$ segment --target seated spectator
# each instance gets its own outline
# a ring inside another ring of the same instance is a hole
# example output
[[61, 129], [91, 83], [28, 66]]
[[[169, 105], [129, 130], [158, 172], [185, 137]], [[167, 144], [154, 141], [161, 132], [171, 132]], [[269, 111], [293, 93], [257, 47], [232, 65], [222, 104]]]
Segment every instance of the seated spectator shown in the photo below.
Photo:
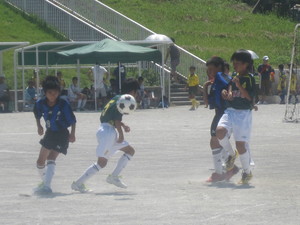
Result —
[[87, 95], [83, 94], [79, 86], [78, 85], [78, 79], [77, 77], [73, 77], [72, 79], [72, 83], [69, 88], [68, 91], [68, 96], [71, 102], [76, 102], [77, 100], [77, 107], [76, 111], [83, 111], [87, 101]]
[[63, 96], [68, 95], [66, 88], [65, 90], [66, 86], [65, 82], [63, 78], [62, 72], [58, 71], [57, 73], [57, 77], [59, 81], [61, 90], [61, 95]]
[[1, 108], [0, 106], [0, 111], [5, 112], [9, 112], [9, 100], [10, 102], [9, 90], [7, 84], [5, 82], [5, 77], [4, 75], [0, 75], [0, 102]]
[[158, 108], [168, 108], [169, 106], [168, 98], [165, 96], [162, 97], [164, 98], [160, 98], [158, 106]]
[[34, 82], [35, 81], [31, 80], [29, 81], [28, 82], [28, 86], [25, 91], [25, 106], [30, 112], [33, 108], [34, 104], [35, 103], [37, 99], [37, 95], [36, 90], [34, 86]]

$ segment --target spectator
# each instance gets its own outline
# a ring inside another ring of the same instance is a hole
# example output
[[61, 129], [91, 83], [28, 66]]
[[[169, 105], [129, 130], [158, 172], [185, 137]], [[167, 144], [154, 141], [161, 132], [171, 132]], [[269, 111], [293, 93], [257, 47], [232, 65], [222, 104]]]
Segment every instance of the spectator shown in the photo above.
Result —
[[60, 71], [58, 71], [57, 74], [57, 78], [58, 78], [61, 90], [61, 96], [65, 96], [68, 95], [67, 90], [65, 90], [66, 86], [65, 82], [63, 78], [62, 72]]
[[29, 80], [28, 83], [28, 85], [25, 91], [25, 107], [29, 110], [31, 111], [32, 110], [35, 103], [37, 99], [37, 96], [36, 89], [34, 85], [34, 81], [33, 80]]
[[[104, 67], [100, 66], [98, 62], [96, 62], [95, 66], [91, 67], [87, 74], [89, 78], [93, 83], [92, 87], [93, 87], [95, 94], [96, 92], [97, 103], [98, 107], [104, 106], [106, 104], [107, 100], [106, 101], [107, 94], [104, 82], [105, 82], [105, 79], [108, 78], [108, 74], [106, 69]], [[100, 94], [101, 96], [101, 102], [100, 99]], [[93, 73], [93, 77], [92, 75]]]
[[145, 104], [144, 100], [145, 94], [144, 82], [144, 78], [142, 77], [140, 77], [138, 78], [139, 88], [137, 92], [137, 102], [139, 103], [140, 107], [144, 109]]
[[76, 102], [77, 100], [77, 107], [76, 111], [84, 111], [84, 108], [86, 104], [87, 100], [87, 95], [83, 93], [82, 92], [81, 88], [78, 85], [78, 79], [77, 77], [73, 77], [72, 79], [72, 83], [69, 88], [68, 91], [68, 96], [71, 102]]
[[165, 65], [167, 61], [169, 56], [170, 56], [171, 64], [171, 78], [174, 82], [178, 82], [179, 81], [178, 78], [176, 71], [176, 67], [179, 65], [180, 61], [180, 53], [179, 49], [175, 46], [175, 40], [176, 39], [172, 38], [171, 39], [173, 43], [171, 44], [170, 45], [168, 49], [167, 48], [167, 53], [165, 59]]
[[259, 65], [258, 69], [258, 73], [260, 77], [261, 85], [260, 84], [261, 92], [261, 97], [259, 102], [257, 103], [260, 104], [267, 104], [266, 97], [270, 93], [271, 81], [273, 82], [274, 80], [274, 72], [273, 68], [269, 65], [269, 58], [268, 56], [264, 56], [263, 59], [263, 64]]
[[286, 77], [287, 79], [286, 73], [284, 69], [284, 65], [282, 64], [281, 63], [278, 67], [279, 71], [279, 80], [277, 88], [278, 94], [279, 95], [281, 100], [280, 103], [281, 104], [285, 104], [285, 96], [287, 92], [286, 87]]
[[2, 73], [2, 75], [0, 75], [0, 105], [1, 103], [0, 111], [7, 112], [9, 112], [9, 100], [10, 102], [9, 90], [7, 84], [5, 82], [5, 77]]
[[187, 84], [186, 89], [188, 86], [189, 92], [189, 99], [190, 99], [192, 103], [192, 108], [191, 106], [190, 110], [194, 110], [199, 107], [200, 103], [196, 100], [196, 96], [198, 91], [199, 82], [199, 78], [197, 74], [195, 74], [195, 66], [190, 66], [189, 70], [190, 72], [190, 73], [187, 80]]
[[[120, 64], [120, 66], [118, 66], [115, 68], [113, 73], [115, 77], [116, 83], [116, 85], [117, 89], [116, 89], [118, 94], [120, 93], [120, 89], [121, 89], [120, 85], [120, 81], [119, 76], [121, 76], [121, 87], [126, 78], [126, 67], [124, 65]], [[120, 69], [120, 75], [119, 72], [119, 67]]]

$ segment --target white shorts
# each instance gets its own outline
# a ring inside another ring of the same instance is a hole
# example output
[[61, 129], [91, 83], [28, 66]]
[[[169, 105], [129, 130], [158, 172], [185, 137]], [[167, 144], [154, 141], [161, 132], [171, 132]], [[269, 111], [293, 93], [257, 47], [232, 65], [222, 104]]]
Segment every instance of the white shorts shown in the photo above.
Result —
[[238, 141], [249, 142], [250, 140], [252, 125], [252, 111], [250, 110], [238, 110], [231, 108], [227, 108], [229, 109], [226, 109], [218, 124], [218, 126], [220, 126], [226, 128], [230, 137], [233, 132], [233, 134], [235, 141]]
[[101, 97], [107, 97], [107, 95], [105, 87], [101, 88], [96, 88], [96, 95], [98, 99], [99, 95], [100, 93], [101, 95]]
[[123, 143], [118, 143], [117, 141], [118, 137], [116, 129], [111, 125], [107, 123], [102, 123], [99, 128], [96, 134], [98, 145], [96, 151], [97, 157], [103, 157], [107, 159], [108, 159], [112, 156], [118, 151], [123, 148], [129, 146], [129, 143], [126, 141], [121, 142]]

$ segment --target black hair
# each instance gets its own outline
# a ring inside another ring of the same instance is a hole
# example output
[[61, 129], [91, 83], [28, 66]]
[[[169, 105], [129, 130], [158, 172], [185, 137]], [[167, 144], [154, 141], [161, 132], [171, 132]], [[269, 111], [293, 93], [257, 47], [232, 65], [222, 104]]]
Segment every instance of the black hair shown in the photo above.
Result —
[[282, 70], [284, 69], [284, 65], [282, 64], [280, 64], [279, 66], [278, 64], [278, 68]]
[[127, 94], [132, 91], [136, 91], [135, 92], [139, 89], [139, 84], [137, 80], [132, 78], [129, 78], [125, 80], [122, 85], [122, 94]]
[[77, 80], [79, 79], [77, 77], [73, 77], [72, 80], [72, 81]]
[[230, 70], [230, 64], [228, 62], [224, 61], [224, 69]]
[[216, 67], [221, 67], [221, 71], [224, 72], [225, 64], [224, 60], [220, 57], [216, 56], [214, 56], [206, 62], [206, 66], [212, 65]]
[[58, 78], [56, 76], [52, 76], [50, 75], [46, 77], [43, 82], [42, 85], [44, 93], [48, 92], [46, 91], [49, 90], [56, 90], [60, 91], [60, 84]]
[[138, 81], [143, 81], [144, 79], [141, 75], [139, 78], [138, 76]]
[[189, 70], [190, 69], [194, 69], [195, 71], [196, 67], [194, 66], [190, 66]]
[[253, 60], [251, 55], [247, 50], [241, 49], [233, 53], [233, 55], [231, 57], [231, 62], [233, 62], [235, 60], [245, 63], [246, 63], [250, 64], [248, 66], [248, 70], [251, 70], [253, 67]]
[[172, 37], [169, 38], [171, 39], [173, 43], [175, 43], [175, 39]]

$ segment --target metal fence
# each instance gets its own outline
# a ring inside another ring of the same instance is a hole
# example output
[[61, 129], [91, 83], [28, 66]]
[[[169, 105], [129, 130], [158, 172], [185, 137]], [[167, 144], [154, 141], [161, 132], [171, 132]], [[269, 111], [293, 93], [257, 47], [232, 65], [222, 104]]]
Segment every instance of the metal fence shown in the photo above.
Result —
[[51, 27], [58, 32], [64, 35], [67, 39], [77, 41], [92, 41], [101, 40], [105, 38], [109, 38], [114, 39], [114, 38], [83, 20], [77, 17], [73, 14], [57, 6], [53, 3], [49, 1], [41, 0], [6, 0], [6, 2], [28, 14], [33, 15], [47, 23], [47, 25]]

